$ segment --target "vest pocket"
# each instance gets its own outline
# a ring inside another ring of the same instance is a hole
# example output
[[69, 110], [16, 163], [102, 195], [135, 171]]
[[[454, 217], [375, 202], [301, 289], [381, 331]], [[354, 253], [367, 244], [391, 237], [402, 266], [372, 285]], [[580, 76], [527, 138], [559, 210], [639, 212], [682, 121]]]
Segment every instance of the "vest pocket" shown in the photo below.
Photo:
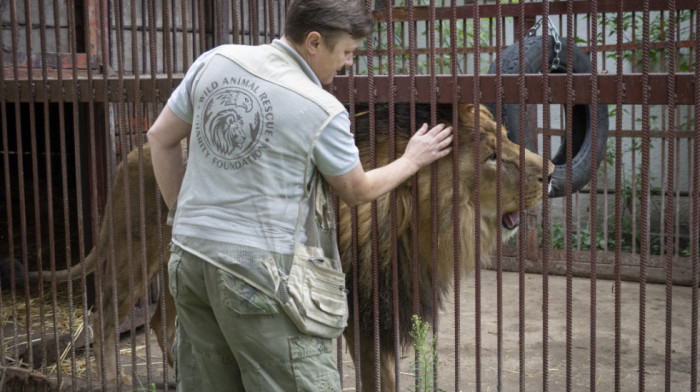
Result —
[[328, 338], [335, 338], [341, 334], [347, 323], [348, 309], [345, 286], [345, 274], [329, 267], [333, 265], [332, 260], [321, 257], [310, 257], [303, 253], [295, 255], [290, 273], [287, 280], [287, 289], [290, 299], [283, 307], [290, 318], [303, 333]]

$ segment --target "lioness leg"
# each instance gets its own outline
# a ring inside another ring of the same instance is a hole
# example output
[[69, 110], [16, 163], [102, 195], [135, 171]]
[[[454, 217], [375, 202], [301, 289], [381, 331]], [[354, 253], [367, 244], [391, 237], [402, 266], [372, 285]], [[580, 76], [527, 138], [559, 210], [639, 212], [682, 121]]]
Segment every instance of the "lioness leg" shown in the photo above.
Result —
[[[165, 323], [163, 323], [161, 305], [159, 300], [156, 310], [151, 319], [151, 326], [157, 338], [157, 340], [163, 354], [164, 359], [167, 358], [168, 365], [173, 366], [172, 348], [175, 337], [175, 324], [176, 310], [173, 298], [168, 289], [167, 278], [167, 273], [166, 275], [166, 281], [163, 287], [165, 287], [165, 308], [166, 318]], [[163, 347], [162, 337], [164, 328], [166, 333], [166, 347]]]

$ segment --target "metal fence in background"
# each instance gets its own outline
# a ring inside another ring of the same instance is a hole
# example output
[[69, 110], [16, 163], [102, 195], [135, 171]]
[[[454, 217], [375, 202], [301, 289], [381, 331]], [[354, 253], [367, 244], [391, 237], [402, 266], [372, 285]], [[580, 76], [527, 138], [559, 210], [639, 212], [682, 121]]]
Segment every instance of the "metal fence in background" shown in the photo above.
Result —
[[[420, 316], [431, 324], [438, 356], [422, 359], [415, 348], [395, 349], [397, 390], [419, 389], [419, 378], [429, 373], [435, 387], [445, 390], [697, 390], [698, 271], [700, 212], [700, 125], [695, 123], [698, 87], [697, 49], [700, 2], [687, 0], [497, 1], [367, 0], [376, 22], [374, 34], [357, 50], [354, 67], [343, 70], [327, 89], [349, 108], [356, 136], [374, 138], [375, 129], [395, 118], [378, 107], [426, 107], [435, 123], [438, 108], [450, 107], [451, 121], [457, 123], [459, 104], [483, 104], [492, 109], [496, 122], [517, 129], [510, 139], [530, 141], [533, 151], [556, 161], [565, 179], [558, 198], [548, 197], [525, 213], [518, 234], [487, 255], [480, 249], [481, 220], [463, 222], [457, 202], [447, 211], [438, 210], [437, 182], [446, 175], [432, 167], [430, 210], [410, 217], [415, 228], [419, 218], [433, 223], [430, 232], [414, 230], [408, 249], [397, 250], [396, 223], [389, 225], [394, 264], [402, 250], [414, 255], [430, 248], [424, 263], [435, 269], [443, 257], [438, 230], [453, 232], [454, 255], [464, 254], [459, 239], [466, 224], [477, 234], [470, 253], [485, 263], [463, 277], [460, 256], [452, 256], [456, 276], [431, 293], [415, 292], [412, 299], [393, 295], [394, 308], [428, 297], [445, 302], [442, 311]], [[0, 207], [1, 344], [0, 390], [110, 389], [95, 358], [106, 354], [92, 345], [101, 314], [110, 313], [119, 321], [103, 327], [121, 330], [122, 340], [100, 343], [118, 348], [114, 364], [120, 367], [118, 390], [173, 389], [173, 371], [158, 346], [167, 344], [167, 333], [152, 333], [153, 315], [168, 319], [164, 252], [155, 261], [146, 255], [168, 242], [158, 190], [148, 184], [145, 157], [136, 153], [140, 173], [134, 181], [115, 182], [118, 164], [145, 143], [145, 133], [196, 56], [219, 44], [265, 45], [281, 35], [287, 1], [271, 0], [188, 1], [178, 0], [85, 0], [81, 1], [1, 0], [0, 111], [3, 186]], [[379, 367], [358, 364], [360, 346], [347, 347], [338, 339], [338, 364], [344, 389], [359, 389], [362, 374], [380, 375]], [[109, 234], [106, 263], [119, 263], [120, 253], [136, 263], [97, 266], [94, 273], [80, 265], [99, 242], [101, 224], [122, 221], [126, 231]], [[126, 317], [114, 302], [103, 308], [104, 296], [127, 297], [138, 286], [145, 294]], [[497, 213], [479, 195], [483, 179], [477, 174], [472, 185], [475, 217]], [[603, 150], [581, 148], [580, 121], [586, 121], [594, 147], [600, 130], [608, 133]], [[593, 161], [584, 187], [572, 192], [572, 171], [586, 159]], [[397, 216], [395, 204], [387, 217], [372, 215], [372, 248], [379, 246], [377, 221]], [[107, 202], [116, 194], [135, 196], [118, 211]], [[380, 262], [376, 253], [367, 260], [354, 256], [352, 264]], [[360, 240], [360, 223], [353, 219], [353, 244]], [[458, 199], [462, 178], [456, 176], [451, 190]], [[525, 47], [531, 36], [554, 37]], [[395, 157], [371, 150], [372, 161]], [[427, 360], [435, 363], [420, 371], [415, 364]], [[584, 116], [576, 109], [601, 107]], [[590, 69], [576, 68], [585, 57]], [[583, 57], [574, 57], [573, 47], [580, 47]], [[553, 68], [550, 51], [562, 66]], [[401, 329], [397, 321], [389, 321], [395, 332]], [[392, 288], [404, 277], [391, 277]], [[499, 164], [499, 192], [504, 175]], [[409, 124], [416, 129], [414, 109]], [[493, 235], [508, 236], [500, 227]], [[479, 173], [478, 152], [473, 169]]]

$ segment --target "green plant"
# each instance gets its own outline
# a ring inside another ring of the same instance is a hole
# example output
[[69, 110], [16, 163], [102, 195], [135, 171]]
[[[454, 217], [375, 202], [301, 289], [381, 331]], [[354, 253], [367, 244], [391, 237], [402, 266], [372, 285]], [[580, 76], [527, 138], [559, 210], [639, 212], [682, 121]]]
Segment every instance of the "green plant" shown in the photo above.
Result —
[[413, 314], [413, 321], [410, 335], [414, 340], [413, 344], [416, 355], [415, 361], [411, 363], [414, 370], [416, 383], [409, 390], [417, 392], [421, 391], [425, 392], [434, 390], [443, 391], [442, 389], [436, 388], [437, 380], [433, 380], [433, 365], [437, 363], [438, 367], [441, 363], [438, 362], [437, 338], [436, 334], [429, 338], [430, 332], [430, 324], [421, 320], [419, 316]]

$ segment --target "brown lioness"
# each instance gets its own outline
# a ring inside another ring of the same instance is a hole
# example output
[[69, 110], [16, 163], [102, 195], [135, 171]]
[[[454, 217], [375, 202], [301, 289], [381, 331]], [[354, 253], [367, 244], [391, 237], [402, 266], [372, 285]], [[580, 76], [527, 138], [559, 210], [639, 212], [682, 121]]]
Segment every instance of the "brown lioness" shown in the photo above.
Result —
[[[519, 146], [508, 140], [504, 129], [499, 130], [487, 109], [476, 110], [472, 104], [459, 107], [459, 199], [461, 253], [460, 258], [462, 273], [470, 273], [474, 267], [474, 203], [480, 202], [481, 211], [480, 234], [482, 255], [489, 255], [496, 246], [496, 232], [498, 225], [505, 225], [504, 238], [518, 224], [520, 164]], [[397, 217], [399, 296], [406, 299], [413, 296], [412, 230], [417, 230], [421, 243], [419, 250], [420, 313], [429, 316], [436, 305], [432, 303], [431, 218], [430, 167], [418, 172], [418, 227], [412, 226], [412, 211], [414, 207], [410, 180], [396, 189]], [[371, 204], [358, 206], [358, 238], [357, 249], [360, 340], [363, 390], [375, 390], [373, 330]], [[391, 224], [389, 194], [377, 199], [378, 250], [380, 301], [381, 381], [383, 391], [395, 390], [393, 333], [392, 282], [390, 232]], [[442, 297], [448, 291], [453, 281], [453, 241], [452, 154], [437, 162], [438, 180], [437, 228], [440, 245], [438, 252], [437, 290]], [[158, 241], [155, 186], [148, 145], [144, 145], [143, 152], [146, 197], [145, 198], [148, 280], [154, 279], [159, 267], [159, 251], [168, 255], [167, 247], [160, 249], [159, 244], [167, 244], [171, 229], [163, 223], [163, 242]], [[114, 214], [115, 263], [119, 270], [126, 270], [129, 260], [126, 250], [126, 227], [122, 164], [116, 174], [111, 201]], [[532, 208], [542, 198], [543, 158], [526, 150], [525, 155], [525, 208]], [[105, 315], [105, 376], [110, 382], [116, 378], [114, 350], [114, 322], [111, 310], [111, 282], [104, 282], [102, 308]], [[351, 213], [341, 202], [340, 211], [340, 249], [349, 289], [353, 289]], [[120, 323], [144, 291], [128, 292], [128, 273], [117, 274], [119, 318]], [[377, 167], [388, 163], [389, 146], [385, 113], [377, 112], [376, 149]], [[100, 255], [93, 249], [85, 261], [88, 273], [94, 271], [95, 263], [109, 261], [109, 220], [104, 220], [100, 233]], [[474, 141], [473, 128], [475, 112], [480, 116], [480, 166], [481, 200], [474, 200]], [[131, 188], [130, 210], [138, 212], [138, 150], [133, 150], [127, 158]], [[132, 248], [131, 265], [138, 270], [141, 262], [141, 242], [139, 216], [132, 212], [131, 226]], [[401, 345], [410, 344], [412, 301], [404, 301], [399, 306]], [[503, 216], [496, 216], [496, 188], [497, 132], [501, 132], [502, 200]], [[364, 167], [369, 167], [370, 146], [368, 142], [366, 117], [357, 117], [358, 142]], [[168, 349], [163, 353], [169, 353], [173, 342], [175, 309], [165, 283], [166, 301]], [[405, 116], [397, 119], [397, 155], [401, 154], [407, 141]], [[163, 323], [160, 319], [160, 311], [156, 311], [151, 326], [161, 341]], [[344, 334], [351, 349], [354, 342], [353, 320], [349, 320], [348, 327]], [[133, 284], [135, 291], [143, 287], [142, 275], [135, 272]], [[451, 110], [437, 119], [441, 122], [451, 122]], [[82, 270], [81, 266], [73, 266], [74, 279]], [[165, 207], [161, 200], [161, 220], [165, 221]], [[352, 315], [354, 292], [348, 295]], [[56, 275], [63, 280], [70, 278], [67, 273]], [[547, 172], [552, 173], [553, 165], [548, 161]], [[106, 277], [112, 277], [108, 262]]]
[[[115, 343], [115, 323], [113, 307], [114, 288], [112, 282], [116, 279], [118, 318], [116, 325], [121, 325], [140, 298], [144, 297], [144, 286], [142, 248], [146, 249], [145, 265], [147, 273], [145, 283], [149, 284], [157, 278], [160, 268], [160, 252], [164, 253], [163, 258], [167, 262], [169, 255], [168, 245], [172, 228], [164, 223], [168, 212], [164, 202], [156, 199], [156, 183], [151, 162], [150, 147], [146, 144], [142, 147], [144, 205], [145, 217], [145, 245], [142, 241], [140, 213], [140, 189], [139, 148], [132, 150], [127, 156], [126, 161], [119, 164], [113, 180], [112, 193], [108, 198], [105, 219], [101, 222], [98, 240], [100, 245], [93, 247], [82, 263], [72, 267], [70, 271], [66, 270], [56, 271], [56, 283], [79, 278], [85, 269], [87, 275], [94, 272], [98, 263], [103, 265], [103, 276], [101, 283], [102, 300], [95, 306], [100, 306], [104, 333], [102, 338], [102, 329], [97, 327], [97, 321], [92, 327], [94, 334], [94, 352], [98, 362], [98, 370], [103, 368], [103, 376], [107, 383], [117, 382], [117, 372]], [[175, 334], [174, 322], [175, 314], [174, 302], [167, 288], [167, 267], [165, 281], [161, 287], [165, 294], [165, 307], [168, 320], [164, 323], [161, 318], [161, 300], [150, 321], [150, 326], [155, 332], [164, 356], [172, 366], [171, 349]], [[125, 198], [124, 166], [128, 167], [129, 199]], [[162, 240], [159, 233], [157, 200], [160, 206], [162, 225]], [[162, 347], [163, 326], [166, 326], [168, 349]], [[39, 275], [35, 272], [29, 272], [30, 281], [37, 281]], [[42, 276], [44, 281], [50, 281], [52, 274], [45, 272]], [[127, 230], [130, 230], [131, 253], [129, 255]], [[124, 374], [125, 382], [129, 383], [130, 377]], [[130, 211], [130, 217], [127, 221], [127, 207]], [[130, 271], [133, 281], [129, 287]], [[113, 253], [114, 269], [111, 263]], [[104, 356], [101, 355], [103, 342]], [[111, 204], [112, 214], [108, 213]], [[110, 223], [110, 216], [115, 217]]]

